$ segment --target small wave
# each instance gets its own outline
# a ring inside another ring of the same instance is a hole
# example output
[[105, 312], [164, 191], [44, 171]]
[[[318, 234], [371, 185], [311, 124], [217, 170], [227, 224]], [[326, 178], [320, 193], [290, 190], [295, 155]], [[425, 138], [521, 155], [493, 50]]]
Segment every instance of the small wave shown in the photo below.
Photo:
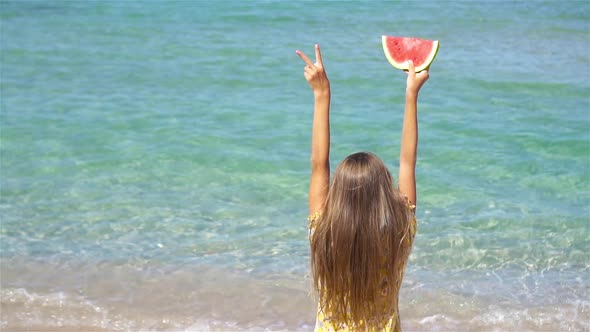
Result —
[[47, 293], [43, 294], [32, 292], [23, 288], [10, 288], [0, 290], [0, 295], [2, 307], [2, 318], [0, 325], [1, 329], [34, 328], [49, 328], [84, 327], [93, 330], [107, 330], [122, 331], [129, 325], [109, 318], [109, 311], [105, 308], [101, 307], [82, 297], [62, 292]]
[[552, 305], [525, 307], [512, 305], [501, 305], [497, 304], [487, 305], [481, 303], [471, 307], [461, 305], [464, 310], [458, 310], [453, 306], [440, 305], [432, 308], [430, 316], [412, 317], [409, 309], [405, 320], [402, 311], [402, 323], [405, 329], [420, 331], [495, 331], [499, 332], [508, 331], [590, 331], [590, 301], [574, 301], [570, 303], [563, 303], [556, 305]]
[[502, 326], [506, 327], [510, 326], [514, 329], [521, 331], [537, 331], [544, 330], [567, 331], [586, 331], [590, 330], [590, 302], [577, 300], [570, 303], [562, 304], [555, 306], [543, 306], [523, 308], [514, 308], [494, 305], [480, 315], [473, 318], [470, 322], [475, 326]]

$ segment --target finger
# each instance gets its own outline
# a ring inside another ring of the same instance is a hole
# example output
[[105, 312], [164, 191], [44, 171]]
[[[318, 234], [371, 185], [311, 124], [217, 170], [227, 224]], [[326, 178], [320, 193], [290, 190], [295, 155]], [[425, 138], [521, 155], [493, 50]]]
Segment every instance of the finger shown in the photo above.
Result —
[[310, 74], [306, 72], [305, 71], [304, 76], [307, 81], [310, 81], [311, 79], [311, 74]]
[[415, 73], [415, 67], [412, 60], [408, 60], [407, 62], [408, 66], [408, 71], [411, 73]]
[[312, 66], [313, 66], [313, 62], [301, 51], [300, 50], [296, 50], [296, 54], [299, 55], [299, 56], [307, 65]]
[[316, 61], [318, 64], [323, 66], [323, 63], [320, 49], [319, 44], [315, 44]]
[[312, 75], [314, 72], [314, 68], [309, 66], [306, 66], [304, 69], [304, 73], [306, 73], [310, 75]]

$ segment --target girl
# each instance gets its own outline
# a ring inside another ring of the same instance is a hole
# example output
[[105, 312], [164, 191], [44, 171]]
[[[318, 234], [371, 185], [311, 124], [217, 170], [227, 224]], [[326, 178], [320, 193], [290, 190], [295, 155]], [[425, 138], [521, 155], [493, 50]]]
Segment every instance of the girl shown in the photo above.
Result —
[[311, 175], [309, 192], [311, 267], [314, 288], [319, 297], [315, 331], [400, 331], [400, 321], [398, 313], [398, 294], [416, 229], [415, 208], [416, 199], [415, 170], [418, 135], [417, 122], [417, 102], [419, 90], [429, 77], [428, 71], [415, 73], [414, 65], [410, 60], [406, 88], [405, 111], [402, 133], [399, 172], [399, 189], [395, 188], [392, 177], [383, 162], [375, 154], [364, 152], [356, 153], [346, 157], [338, 167], [330, 184], [329, 152], [330, 144], [329, 110], [331, 97], [330, 86], [324, 67], [319, 46], [315, 44], [316, 62], [312, 61], [300, 50], [295, 51], [305, 63], [304, 76], [312, 89], [315, 98], [313, 122], [311, 156]]

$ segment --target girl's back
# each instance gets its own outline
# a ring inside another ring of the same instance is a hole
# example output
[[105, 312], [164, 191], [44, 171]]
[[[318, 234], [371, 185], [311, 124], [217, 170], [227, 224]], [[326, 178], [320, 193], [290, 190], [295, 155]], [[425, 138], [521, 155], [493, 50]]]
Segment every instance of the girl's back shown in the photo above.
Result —
[[413, 207], [406, 199], [401, 197], [394, 187], [390, 173], [378, 157], [370, 153], [356, 153], [346, 158], [337, 169], [322, 213], [314, 213], [310, 218], [311, 269], [315, 288], [320, 292], [316, 331], [342, 330], [346, 327], [352, 327], [356, 330], [374, 329], [395, 331], [399, 329], [398, 296], [405, 267], [416, 229], [416, 221]]

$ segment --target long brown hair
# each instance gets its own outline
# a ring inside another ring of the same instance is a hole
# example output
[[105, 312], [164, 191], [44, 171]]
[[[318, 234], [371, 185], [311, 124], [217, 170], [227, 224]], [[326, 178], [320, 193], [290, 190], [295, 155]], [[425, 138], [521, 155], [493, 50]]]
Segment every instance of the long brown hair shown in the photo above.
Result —
[[344, 324], [362, 329], [373, 327], [376, 317], [396, 309], [399, 289], [399, 284], [411, 246], [411, 242], [402, 240], [408, 235], [411, 213], [405, 200], [395, 188], [391, 175], [382, 161], [374, 153], [360, 152], [346, 157], [336, 170], [321, 216], [316, 222], [311, 242], [311, 269], [314, 287], [319, 297], [321, 310], [336, 324]]

